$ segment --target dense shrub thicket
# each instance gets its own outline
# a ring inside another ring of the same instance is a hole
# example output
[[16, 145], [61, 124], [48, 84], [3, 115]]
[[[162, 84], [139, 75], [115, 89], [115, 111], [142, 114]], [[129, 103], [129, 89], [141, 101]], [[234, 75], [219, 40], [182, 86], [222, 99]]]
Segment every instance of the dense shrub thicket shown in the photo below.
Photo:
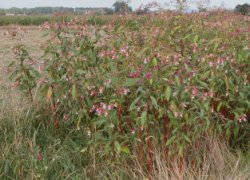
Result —
[[25, 47], [19, 46], [14, 49], [17, 59], [9, 66], [12, 70], [12, 78], [20, 89], [29, 97], [34, 107], [43, 109], [41, 115], [48, 117], [56, 129], [62, 126], [74, 127], [86, 134], [86, 152], [97, 147], [102, 152], [102, 158], [110, 160], [117, 157], [121, 161], [129, 155], [134, 154], [139, 158], [141, 164], [147, 164], [148, 170], [152, 169], [152, 146], [157, 144], [163, 147], [166, 159], [178, 158], [182, 165], [186, 162], [198, 163], [196, 151], [208, 148], [204, 142], [204, 138], [208, 136], [216, 136], [224, 140], [230, 140], [231, 144], [246, 146], [249, 136], [250, 89], [250, 78], [249, 21], [242, 16], [219, 12], [210, 13], [184, 14], [172, 13], [142, 16], [114, 16], [110, 22], [95, 26], [76, 18], [69, 22], [62, 23], [44, 24], [43, 29], [47, 30], [51, 37], [44, 48], [44, 55], [38, 61], [30, 57]]

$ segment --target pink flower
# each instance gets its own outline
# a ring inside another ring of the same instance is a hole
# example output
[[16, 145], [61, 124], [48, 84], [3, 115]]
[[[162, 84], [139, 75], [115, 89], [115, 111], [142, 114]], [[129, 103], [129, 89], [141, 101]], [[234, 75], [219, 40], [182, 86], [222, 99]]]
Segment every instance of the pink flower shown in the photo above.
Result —
[[131, 72], [129, 75], [130, 78], [139, 78], [140, 77], [140, 73], [138, 72]]
[[106, 103], [102, 102], [101, 101], [100, 105], [102, 108], [102, 109], [106, 110], [107, 108], [107, 107]]
[[126, 95], [131, 91], [127, 88], [126, 88], [122, 91], [124, 91], [124, 95]]
[[105, 86], [109, 86], [112, 82], [111, 78], [110, 80], [109, 78], [104, 84]]
[[108, 109], [109, 111], [113, 109], [113, 105], [108, 105]]
[[44, 70], [44, 66], [39, 65], [38, 67], [38, 71], [41, 72], [45, 71]]
[[152, 73], [151, 72], [147, 72], [145, 77], [148, 79], [152, 79]]
[[96, 111], [97, 115], [100, 116], [104, 113], [104, 110], [101, 108], [97, 108]]
[[95, 112], [97, 116], [103, 116], [107, 117], [109, 115], [109, 111], [110, 111], [116, 107], [117, 107], [117, 104], [116, 103], [112, 103], [108, 105], [104, 102], [99, 103], [101, 104], [93, 105], [93, 106], [91, 110], [89, 111], [91, 112]]
[[245, 113], [244, 115], [240, 116], [238, 120], [239, 123], [246, 122], [247, 121], [247, 117]]
[[183, 117], [183, 113], [181, 112], [174, 112], [174, 116], [177, 118], [182, 118]]
[[207, 92], [207, 96], [211, 98], [215, 95], [214, 94], [212, 91], [208, 91], [210, 92]]
[[70, 115], [68, 114], [64, 114], [63, 119], [63, 120], [68, 121], [70, 120]]
[[43, 156], [40, 152], [37, 156], [37, 160], [39, 161], [43, 160]]
[[96, 90], [92, 90], [90, 93], [90, 96], [96, 96], [97, 95], [97, 91]]
[[126, 57], [128, 57], [128, 48], [129, 50], [128, 45], [125, 45], [121, 50], [121, 54]]
[[102, 86], [100, 86], [99, 88], [99, 92], [101, 95], [104, 91], [106, 89]]
[[198, 96], [199, 92], [199, 91], [197, 87], [193, 87], [192, 90], [192, 99], [193, 99]]
[[150, 59], [146, 58], [143, 60], [144, 64], [146, 64], [150, 61], [148, 60]]

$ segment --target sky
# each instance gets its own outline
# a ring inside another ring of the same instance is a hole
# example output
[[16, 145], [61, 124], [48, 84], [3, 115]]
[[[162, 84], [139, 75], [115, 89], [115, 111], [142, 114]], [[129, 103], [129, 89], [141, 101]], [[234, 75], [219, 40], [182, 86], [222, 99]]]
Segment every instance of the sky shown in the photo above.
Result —
[[[31, 8], [29, 7], [48, 6], [54, 6], [75, 7], [112, 7], [112, 5], [117, 0], [0, 0], [0, 8], [4, 8], [17, 7], [21, 8], [26, 7]], [[250, 3], [250, 0], [224, 0], [224, 4], [226, 8], [233, 8], [238, 4]], [[169, 0], [131, 0], [131, 1], [130, 5], [134, 8], [138, 7], [142, 4], [147, 4], [145, 3], [156, 1], [163, 4]], [[222, 4], [222, 0], [210, 0], [210, 5], [211, 7], [215, 6], [219, 6]]]

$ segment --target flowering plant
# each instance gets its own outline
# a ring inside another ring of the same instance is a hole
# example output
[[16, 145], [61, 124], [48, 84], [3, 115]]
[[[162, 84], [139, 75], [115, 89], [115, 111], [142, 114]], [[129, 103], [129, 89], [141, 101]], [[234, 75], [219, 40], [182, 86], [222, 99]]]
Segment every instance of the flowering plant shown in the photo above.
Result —
[[[22, 63], [18, 66], [14, 66], [13, 75], [16, 81], [20, 83], [26, 92], [32, 93], [32, 89], [37, 88], [43, 101], [50, 105], [51, 117], [57, 129], [66, 121], [76, 125], [76, 129], [85, 131], [90, 138], [88, 143], [91, 149], [93, 144], [97, 145], [110, 155], [126, 155], [135, 148], [142, 164], [146, 161], [142, 150], [148, 150], [147, 161], [150, 169], [152, 162], [152, 145], [153, 141], [161, 144], [165, 150], [165, 158], [176, 156], [186, 160], [191, 147], [201, 148], [202, 140], [206, 134], [210, 133], [230, 139], [244, 135], [242, 130], [249, 126], [248, 122], [250, 109], [250, 60], [249, 42], [245, 40], [249, 34], [249, 28], [243, 20], [242, 16], [232, 16], [228, 14], [219, 14], [215, 13], [210, 16], [204, 13], [186, 15], [171, 13], [143, 16], [114, 17], [111, 22], [101, 26], [93, 26], [74, 18], [70, 23], [52, 24], [47, 24], [43, 27], [49, 30], [50, 38], [44, 51], [43, 60], [43, 67], [35, 71], [35, 65], [28, 69], [31, 65]], [[21, 59], [28, 57], [27, 53], [19, 53]]]

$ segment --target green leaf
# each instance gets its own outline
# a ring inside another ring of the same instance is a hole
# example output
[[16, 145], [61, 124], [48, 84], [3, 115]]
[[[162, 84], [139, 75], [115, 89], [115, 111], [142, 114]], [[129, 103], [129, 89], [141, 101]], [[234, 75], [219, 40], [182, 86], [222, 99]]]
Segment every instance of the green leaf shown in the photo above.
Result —
[[219, 44], [217, 42], [214, 46], [214, 50], [212, 51], [216, 52], [218, 48]]
[[159, 107], [156, 99], [152, 96], [150, 96], [152, 103], [155, 108], [158, 108]]
[[115, 147], [118, 153], [122, 152], [121, 151], [121, 146], [116, 140], [115, 143]]
[[36, 78], [40, 76], [40, 73], [34, 69], [33, 68], [29, 70], [29, 73], [33, 76], [31, 77], [35, 77]]
[[227, 76], [225, 74], [225, 80], [227, 92], [229, 89], [229, 81]]
[[137, 57], [141, 58], [149, 48], [147, 47], [143, 49], [137, 54]]
[[123, 85], [123, 86], [128, 87], [130, 87], [136, 85], [140, 79], [138, 78], [133, 78], [135, 79], [128, 78]]
[[72, 97], [75, 99], [77, 95], [77, 91], [75, 83], [72, 88]]
[[167, 140], [166, 145], [167, 146], [171, 144], [173, 144], [171, 143], [175, 140], [176, 136], [172, 136], [171, 138]]
[[47, 98], [50, 99], [51, 99], [53, 91], [52, 92], [52, 87], [49, 87], [47, 91]]
[[158, 64], [158, 62], [156, 58], [154, 58], [152, 62], [153, 64], [153, 66], [157, 66]]
[[234, 131], [233, 129], [234, 134], [234, 137], [237, 137], [239, 132], [239, 126], [235, 126]]
[[185, 134], [184, 138], [187, 142], [191, 144], [191, 142], [190, 138], [186, 135]]
[[141, 96], [140, 96], [136, 98], [131, 104], [129, 108], [129, 111], [131, 111], [137, 108], [136, 105], [136, 103], [140, 100]]
[[86, 73], [86, 71], [82, 70], [81, 71], [80, 69], [76, 71], [77, 74], [82, 75]]
[[167, 101], [169, 101], [171, 97], [172, 91], [170, 86], [168, 86], [166, 90], [166, 97]]
[[197, 80], [199, 84], [203, 87], [208, 88], [208, 87], [207, 83], [204, 82], [200, 80]]
[[191, 35], [192, 34], [190, 34], [186, 35], [183, 39], [184, 40], [188, 39]]
[[199, 38], [198, 34], [197, 36], [196, 34], [193, 40], [195, 41], [193, 42], [197, 42]]
[[178, 87], [182, 86], [181, 85], [180, 80], [178, 76], [175, 76], [175, 81]]
[[209, 118], [207, 117], [205, 117], [206, 123], [206, 129], [208, 129], [209, 128], [211, 123], [210, 122]]
[[147, 111], [143, 111], [140, 118], [141, 122], [141, 125], [144, 126], [146, 124], [147, 120]]
[[179, 147], [179, 156], [182, 157], [183, 157], [184, 151], [184, 147], [185, 146], [181, 145]]
[[223, 104], [221, 101], [217, 107], [217, 112], [219, 112], [221, 107]]
[[128, 147], [122, 147], [121, 149], [121, 153], [122, 152], [126, 154], [130, 155], [130, 151]]

